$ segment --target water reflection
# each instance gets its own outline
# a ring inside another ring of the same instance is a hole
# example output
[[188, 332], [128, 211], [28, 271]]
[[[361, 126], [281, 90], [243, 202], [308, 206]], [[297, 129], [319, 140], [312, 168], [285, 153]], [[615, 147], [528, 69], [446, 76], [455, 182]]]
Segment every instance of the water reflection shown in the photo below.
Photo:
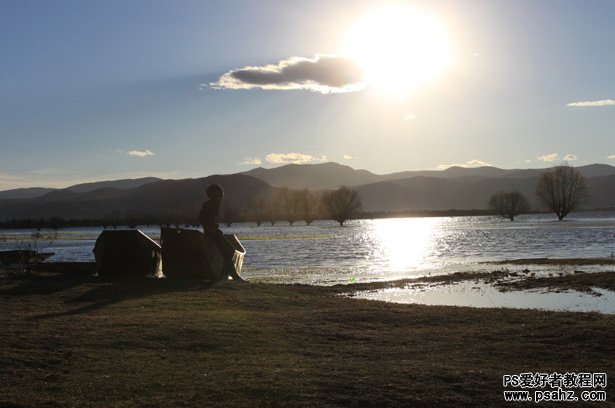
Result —
[[563, 291], [559, 293], [536, 291], [525, 291], [501, 292], [489, 285], [483, 283], [467, 282], [463, 282], [447, 285], [427, 285], [420, 287], [393, 288], [371, 291], [353, 292], [352, 297], [398, 303], [416, 303], [430, 305], [465, 306], [487, 308], [525, 308], [559, 311], [576, 311], [589, 312], [593, 311], [611, 314], [615, 314], [615, 292], [597, 288], [592, 288], [597, 295], [592, 295], [575, 291]]
[[[238, 235], [247, 250], [244, 266], [246, 277], [288, 283], [330, 284], [395, 279], [461, 271], [476, 267], [478, 262], [541, 257], [563, 258], [584, 257], [609, 257], [615, 250], [615, 217], [612, 212], [601, 216], [590, 213], [576, 214], [559, 223], [552, 215], [532, 215], [520, 217], [513, 223], [494, 217], [455, 217], [405, 218], [352, 221], [342, 228], [332, 221], [317, 221], [310, 225], [278, 223], [274, 226], [245, 223], [234, 224], [224, 231]], [[73, 228], [60, 230], [57, 239], [52, 242], [38, 240], [38, 250], [57, 253], [50, 261], [93, 261], [92, 247], [102, 228]], [[14, 249], [25, 244], [35, 230], [0, 230], [0, 249]], [[158, 226], [140, 228], [149, 236], [156, 237], [161, 234]]]
[[432, 255], [436, 239], [444, 219], [440, 218], [406, 218], [404, 219], [388, 219], [376, 220], [370, 224], [368, 232], [375, 252], [375, 258], [384, 260], [388, 270], [396, 272], [433, 267]]

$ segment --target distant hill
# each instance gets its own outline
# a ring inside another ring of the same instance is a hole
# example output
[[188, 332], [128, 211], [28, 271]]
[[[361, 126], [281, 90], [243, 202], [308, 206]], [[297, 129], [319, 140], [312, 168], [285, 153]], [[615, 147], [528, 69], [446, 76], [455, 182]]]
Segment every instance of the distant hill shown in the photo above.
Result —
[[366, 170], [356, 170], [348, 166], [337, 164], [339, 163], [327, 162], [329, 163], [297, 165], [299, 164], [291, 164], [271, 169], [258, 168], [242, 173], [262, 180], [275, 187], [281, 187], [286, 186], [293, 189], [332, 189], [337, 188], [342, 185], [354, 186], [379, 181], [382, 177]]
[[588, 208], [607, 209], [608, 208], [615, 209], [615, 175], [610, 175], [608, 176], [596, 177], [588, 178], [587, 182], [590, 193], [591, 194], [589, 202], [587, 205]]
[[106, 181], [86, 183], [79, 184], [68, 187], [65, 189], [75, 192], [87, 192], [97, 190], [103, 188], [129, 189], [139, 187], [139, 186], [158, 181], [161, 181], [162, 179], [154, 177], [144, 177], [146, 178], [130, 179], [126, 179], [110, 181]]
[[56, 190], [57, 189], [49, 188], [34, 187], [32, 188], [22, 188], [0, 191], [0, 200], [5, 199], [26, 199], [30, 198], [39, 197], [48, 193]]
[[205, 196], [205, 189], [211, 183], [219, 183], [224, 186], [226, 196], [230, 202], [246, 203], [258, 195], [271, 193], [271, 186], [255, 178], [238, 174], [225, 176], [217, 175], [196, 179], [164, 180], [148, 183], [135, 188], [121, 189], [108, 187], [81, 193], [68, 190], [58, 190], [37, 198], [17, 200], [0, 200], [0, 220], [57, 217], [67, 219], [80, 219], [123, 218], [129, 216], [159, 216], [172, 215], [180, 217], [196, 217]]
[[[441, 179], [458, 179], [463, 178], [477, 180], [483, 178], [496, 178], [527, 179], [540, 176], [540, 174], [549, 169], [504, 169], [488, 166], [473, 168], [467, 168], [454, 166], [444, 170], [409, 171], [380, 175], [364, 170], [356, 170], [351, 167], [330, 162], [328, 163], [299, 165], [292, 164], [270, 169], [260, 167], [243, 173], [260, 179], [276, 187], [285, 186], [296, 189], [306, 188], [311, 189], [333, 189], [342, 185], [357, 186], [379, 182], [401, 180], [416, 177], [427, 177]], [[615, 175], [615, 167], [603, 164], [594, 164], [585, 166], [576, 167], [585, 177], [594, 177]]]
[[37, 187], [31, 188], [23, 188], [0, 191], [0, 199], [25, 199], [39, 197], [49, 193], [64, 190], [75, 192], [87, 192], [109, 187], [120, 189], [128, 189], [138, 187], [145, 184], [162, 180], [154, 177], [145, 177], [147, 178], [131, 179], [126, 179], [110, 181], [104, 181], [78, 184], [70, 186], [64, 189], [48, 188]]
[[356, 188], [362, 197], [364, 210], [372, 211], [443, 210], [455, 209], [460, 210], [485, 209], [491, 195], [499, 190], [518, 190], [528, 198], [531, 205], [537, 208], [538, 204], [533, 192], [538, 178], [522, 179], [490, 178], [475, 179], [470, 177], [451, 179], [419, 176], [405, 179], [388, 181], [360, 186]]
[[[327, 190], [344, 185], [353, 186], [361, 194], [364, 211], [451, 210], [485, 209], [492, 193], [503, 190], [518, 190], [529, 199], [531, 207], [538, 209], [540, 205], [534, 192], [540, 175], [546, 169], [517, 169], [509, 170], [492, 167], [468, 168], [454, 167], [441, 171], [404, 172], [380, 175], [334, 163], [323, 163], [310, 165], [287, 165], [272, 169], [259, 168], [243, 173], [228, 175], [216, 175], [197, 179], [165, 180], [150, 178], [110, 181], [77, 185], [62, 190], [44, 189], [25, 189], [6, 191], [3, 199], [0, 194], [0, 220], [59, 217], [66, 219], [118, 219], [137, 216], [167, 216], [178, 218], [195, 217], [205, 196], [204, 192], [207, 185], [216, 181], [224, 186], [228, 200], [236, 205], [248, 207], [255, 197], [271, 194], [275, 186], [287, 186], [293, 189]], [[576, 168], [586, 176], [591, 198], [584, 204], [584, 209], [615, 209], [615, 166], [596, 164]], [[11, 199], [6, 199], [6, 194], [13, 194]]]
[[432, 177], [444, 179], [476, 177], [501, 177], [515, 170], [506, 170], [488, 166], [473, 168], [466, 168], [457, 166], [453, 166], [443, 170], [419, 171], [408, 171], [388, 174], [382, 176], [382, 180], [395, 180], [416, 177]]
[[[615, 175], [615, 167], [603, 164], [593, 164], [590, 165], [575, 167], [582, 175], [588, 178]], [[541, 173], [549, 169], [523, 169], [519, 170], [508, 170], [502, 177], [513, 178], [520, 178], [539, 177]]]
[[[460, 210], [485, 209], [492, 194], [502, 190], [518, 190], [527, 197], [532, 207], [538, 209], [540, 205], [534, 191], [540, 175], [548, 169], [502, 169], [488, 166], [475, 168], [451, 167], [445, 170], [419, 171], [409, 171], [380, 175], [364, 170], [357, 170], [335, 163], [324, 163], [308, 165], [287, 165], [272, 169], [258, 168], [245, 173], [258, 178], [274, 186], [286, 186], [290, 188], [333, 189], [343, 185], [354, 186], [361, 195], [365, 211], [441, 210], [456, 209]], [[587, 208], [615, 208], [615, 167], [603, 164], [576, 167], [587, 179], [591, 194], [590, 200], [583, 205]]]
[[[485, 209], [492, 194], [502, 190], [510, 191], [515, 190], [525, 195], [530, 204], [531, 208], [540, 209], [540, 204], [535, 193], [535, 188], [538, 182], [540, 171], [534, 177], [522, 178], [505, 177], [497, 178], [480, 178], [462, 177], [451, 179], [419, 176], [405, 179], [368, 184], [356, 187], [362, 198], [364, 211], [444, 210], [455, 209], [460, 210]], [[603, 209], [610, 208], [615, 209], [615, 175], [599, 177], [587, 177], [587, 183], [590, 194], [589, 200], [583, 204], [582, 208], [591, 209]]]

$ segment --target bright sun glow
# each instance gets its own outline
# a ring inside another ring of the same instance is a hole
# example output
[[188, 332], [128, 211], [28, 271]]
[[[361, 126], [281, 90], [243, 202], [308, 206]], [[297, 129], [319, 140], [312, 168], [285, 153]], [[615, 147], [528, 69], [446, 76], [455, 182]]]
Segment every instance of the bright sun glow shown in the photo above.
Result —
[[452, 48], [445, 29], [439, 20], [432, 16], [404, 7], [390, 7], [368, 15], [353, 26], [347, 35], [344, 48], [345, 54], [356, 60], [364, 68], [367, 84], [388, 92], [398, 93], [407, 92], [434, 80], [440, 76], [450, 67], [452, 60]]
[[393, 271], [407, 271], [413, 269], [421, 269], [431, 266], [427, 259], [431, 254], [441, 223], [441, 219], [435, 218], [408, 218], [406, 219], [384, 219], [374, 221], [374, 240], [385, 258], [388, 259], [389, 268]]

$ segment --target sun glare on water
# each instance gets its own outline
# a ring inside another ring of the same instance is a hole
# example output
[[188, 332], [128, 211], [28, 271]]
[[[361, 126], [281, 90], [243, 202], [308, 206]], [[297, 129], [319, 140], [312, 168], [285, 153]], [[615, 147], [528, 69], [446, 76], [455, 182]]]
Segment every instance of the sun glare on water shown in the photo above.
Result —
[[442, 219], [438, 218], [408, 218], [404, 219], [382, 219], [373, 221], [372, 238], [382, 257], [388, 261], [388, 268], [392, 271], [398, 272], [424, 269], [432, 266], [428, 260], [431, 255], [441, 227]]
[[452, 63], [452, 48], [445, 27], [436, 17], [406, 7], [389, 7], [370, 14], [357, 22], [347, 33], [344, 48], [344, 53], [358, 62], [364, 69], [367, 85], [389, 93], [403, 93], [411, 91], [436, 79], [449, 69]]

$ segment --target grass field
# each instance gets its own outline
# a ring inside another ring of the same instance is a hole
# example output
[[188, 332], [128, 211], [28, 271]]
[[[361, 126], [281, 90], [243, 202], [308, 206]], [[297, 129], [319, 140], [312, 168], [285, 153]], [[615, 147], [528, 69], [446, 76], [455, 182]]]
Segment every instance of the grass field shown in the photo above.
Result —
[[[41, 272], [17, 274], [0, 271], [0, 406], [90, 407], [265, 406], [410, 406], [503, 407], [513, 403], [504, 403], [502, 375], [526, 372], [602, 372], [615, 376], [615, 315], [504, 309], [482, 309], [391, 304], [340, 297], [341, 288], [235, 283], [231, 281], [212, 285], [206, 282], [144, 279], [107, 282], [94, 277]], [[607, 401], [594, 406], [614, 406], [615, 386], [607, 387]], [[559, 402], [550, 406], [577, 406], [573, 403]]]

